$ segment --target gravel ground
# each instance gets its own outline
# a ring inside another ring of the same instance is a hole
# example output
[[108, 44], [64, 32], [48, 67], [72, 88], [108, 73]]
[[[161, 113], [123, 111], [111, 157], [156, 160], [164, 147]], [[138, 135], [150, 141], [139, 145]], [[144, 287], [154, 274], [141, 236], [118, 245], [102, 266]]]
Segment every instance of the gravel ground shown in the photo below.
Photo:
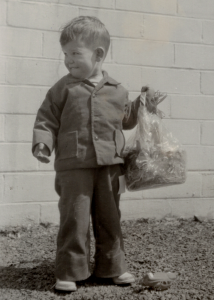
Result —
[[[133, 221], [123, 221], [122, 225], [126, 254], [126, 259], [130, 270], [136, 277], [136, 283], [122, 287], [113, 285], [111, 279], [99, 279], [92, 276], [87, 281], [77, 282], [78, 290], [73, 293], [63, 293], [55, 292], [54, 287], [55, 280], [54, 275], [54, 265], [56, 242], [58, 227], [50, 224], [42, 224], [25, 228], [10, 228], [0, 231], [0, 263], [1, 267], [0, 278], [0, 300], [21, 300], [42, 299], [46, 300], [63, 299], [98, 299], [118, 299], [163, 300], [167, 299], [178, 300], [196, 299], [200, 300], [214, 300], [214, 222], [197, 219], [178, 219], [171, 217], [167, 217], [161, 220], [149, 219], [140, 219]], [[169, 289], [164, 291], [155, 291], [141, 285], [140, 281], [145, 273], [163, 271], [177, 272], [178, 276]], [[92, 239], [91, 248], [91, 266], [93, 269], [93, 256], [94, 248]]]

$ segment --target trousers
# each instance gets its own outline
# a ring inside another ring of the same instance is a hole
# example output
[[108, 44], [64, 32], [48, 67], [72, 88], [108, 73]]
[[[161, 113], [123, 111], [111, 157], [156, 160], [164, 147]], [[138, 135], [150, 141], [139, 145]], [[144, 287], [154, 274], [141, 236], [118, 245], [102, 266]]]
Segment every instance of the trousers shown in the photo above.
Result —
[[119, 177], [122, 173], [120, 164], [107, 166], [95, 168], [83, 169], [74, 169], [56, 173], [55, 188], [60, 197], [58, 206], [60, 214], [60, 225], [57, 240], [56, 265], [56, 277], [61, 280], [68, 281], [78, 281], [86, 279], [91, 275], [90, 268], [90, 216], [91, 216], [95, 241], [95, 260], [94, 275], [98, 277], [108, 278], [118, 276], [126, 272], [126, 266], [123, 241], [120, 223], [120, 219], [121, 215], [119, 205], [120, 195], [118, 194], [119, 186]]

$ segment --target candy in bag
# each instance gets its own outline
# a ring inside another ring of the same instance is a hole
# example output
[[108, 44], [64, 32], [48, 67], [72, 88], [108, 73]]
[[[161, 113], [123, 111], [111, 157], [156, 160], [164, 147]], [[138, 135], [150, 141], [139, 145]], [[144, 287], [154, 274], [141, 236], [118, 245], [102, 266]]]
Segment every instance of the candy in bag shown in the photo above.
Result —
[[166, 186], [171, 185], [184, 183], [186, 179], [186, 154], [179, 143], [177, 139], [173, 136], [171, 132], [167, 130], [163, 123], [160, 112], [157, 108], [157, 104], [164, 100], [166, 96], [158, 92], [155, 93], [155, 96], [150, 99], [146, 96], [146, 92], [142, 92], [140, 97], [141, 103], [138, 112], [138, 123], [135, 132], [127, 141], [124, 152], [125, 160], [125, 174], [126, 186], [129, 191], [135, 191]]

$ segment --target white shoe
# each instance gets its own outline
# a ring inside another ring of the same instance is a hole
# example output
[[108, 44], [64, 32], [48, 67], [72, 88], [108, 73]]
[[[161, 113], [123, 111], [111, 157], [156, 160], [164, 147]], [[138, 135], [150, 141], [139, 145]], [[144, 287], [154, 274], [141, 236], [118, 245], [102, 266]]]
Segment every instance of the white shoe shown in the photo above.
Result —
[[55, 289], [57, 290], [66, 291], [70, 292], [75, 291], [77, 290], [76, 283], [71, 281], [62, 281], [58, 279], [56, 280]]
[[117, 284], [127, 284], [135, 282], [135, 277], [131, 274], [127, 272], [123, 273], [122, 275], [112, 278], [114, 283]]

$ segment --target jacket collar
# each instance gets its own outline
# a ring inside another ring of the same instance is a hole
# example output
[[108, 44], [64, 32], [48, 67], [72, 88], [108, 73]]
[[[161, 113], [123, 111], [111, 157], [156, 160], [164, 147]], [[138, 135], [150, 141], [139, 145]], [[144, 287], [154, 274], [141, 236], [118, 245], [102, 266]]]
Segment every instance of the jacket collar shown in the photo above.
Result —
[[[111, 85], [115, 85], [116, 86], [120, 84], [120, 83], [113, 79], [114, 78], [109, 77], [107, 72], [106, 71], [102, 71], [103, 75], [103, 79], [97, 84], [96, 88], [96, 90], [98, 86], [99, 87], [98, 89], [100, 88], [107, 83]], [[74, 83], [83, 82], [89, 85], [90, 85], [94, 86], [93, 85], [88, 79], [77, 79], [73, 77], [72, 76], [70, 73], [67, 75], [67, 84]]]
[[120, 83], [115, 80], [109, 76], [108, 77], [108, 73], [106, 71], [102, 71], [103, 75], [103, 79], [105, 83], [108, 83], [112, 85], [119, 85]]

